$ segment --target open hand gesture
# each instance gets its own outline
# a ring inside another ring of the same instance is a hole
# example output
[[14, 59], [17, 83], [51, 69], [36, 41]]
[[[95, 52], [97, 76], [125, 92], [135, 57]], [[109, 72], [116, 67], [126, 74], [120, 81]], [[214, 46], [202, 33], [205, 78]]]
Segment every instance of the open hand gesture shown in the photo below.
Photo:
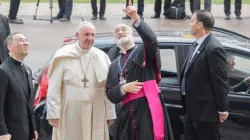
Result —
[[137, 9], [136, 8], [132, 6], [131, 0], [129, 0], [129, 4], [127, 8], [126, 9], [122, 9], [126, 14], [134, 20], [136, 20], [138, 18], [137, 15]]

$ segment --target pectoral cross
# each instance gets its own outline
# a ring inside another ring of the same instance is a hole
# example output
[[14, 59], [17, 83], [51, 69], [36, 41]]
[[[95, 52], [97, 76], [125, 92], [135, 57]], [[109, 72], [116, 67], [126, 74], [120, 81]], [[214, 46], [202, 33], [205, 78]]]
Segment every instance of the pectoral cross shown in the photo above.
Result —
[[87, 81], [88, 83], [89, 81], [84, 74], [84, 78], [80, 81], [83, 82], [84, 82], [84, 86], [86, 89], [87, 85]]
[[120, 73], [120, 76], [119, 81], [120, 85], [125, 84], [126, 84], [126, 80], [122, 75], [122, 73]]

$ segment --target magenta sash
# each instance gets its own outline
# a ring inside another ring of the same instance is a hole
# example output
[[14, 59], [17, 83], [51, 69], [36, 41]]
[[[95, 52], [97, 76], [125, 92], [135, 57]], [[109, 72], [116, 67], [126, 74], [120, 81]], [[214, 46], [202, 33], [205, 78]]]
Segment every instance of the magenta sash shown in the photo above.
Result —
[[132, 100], [146, 96], [151, 114], [153, 125], [154, 136], [154, 140], [164, 140], [164, 118], [163, 107], [160, 100], [159, 94], [160, 90], [155, 80], [151, 80], [143, 83], [143, 87], [137, 94], [129, 93], [128, 94], [123, 100], [122, 103], [123, 105], [127, 103]]

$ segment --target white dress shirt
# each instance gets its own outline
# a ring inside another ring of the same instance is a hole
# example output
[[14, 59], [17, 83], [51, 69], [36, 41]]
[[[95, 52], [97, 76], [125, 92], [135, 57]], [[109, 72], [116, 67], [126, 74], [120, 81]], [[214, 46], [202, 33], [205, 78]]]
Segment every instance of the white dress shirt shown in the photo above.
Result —
[[190, 61], [192, 61], [193, 58], [196, 52], [199, 53], [197, 51], [200, 47], [204, 41], [210, 33], [208, 33], [208, 34], [204, 36], [199, 39], [196, 40], [196, 41], [198, 44], [198, 46], [196, 47], [192, 57]]

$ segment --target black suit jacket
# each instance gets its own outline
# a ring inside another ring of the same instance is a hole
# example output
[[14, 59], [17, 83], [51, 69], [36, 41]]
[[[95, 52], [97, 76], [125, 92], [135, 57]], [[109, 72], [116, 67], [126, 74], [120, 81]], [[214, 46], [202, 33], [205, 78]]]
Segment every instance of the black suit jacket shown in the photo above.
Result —
[[8, 18], [5, 16], [0, 14], [0, 65], [7, 57], [8, 59], [8, 51], [7, 47], [4, 42], [5, 42], [5, 40], [10, 34], [10, 30]]
[[[218, 111], [224, 112], [228, 110], [228, 99], [227, 94], [230, 90], [230, 88], [227, 76], [226, 65], [226, 55], [222, 45], [211, 33], [207, 37], [201, 45], [198, 50], [194, 56], [188, 69], [185, 75], [185, 96], [182, 95], [182, 99], [185, 112], [188, 117], [192, 120], [196, 122], [219, 122], [218, 115]], [[185, 62], [181, 75], [181, 82], [184, 75], [184, 70], [188, 62]]]
[[0, 78], [1, 76], [0, 85], [0, 135], [11, 134], [12, 136], [11, 140], [30, 140], [30, 138], [29, 137], [34, 135], [34, 131], [36, 130], [35, 121], [33, 113], [34, 90], [33, 91], [32, 76], [31, 69], [26, 66], [25, 67], [28, 76], [28, 80], [29, 88], [30, 93], [25, 93], [23, 88], [24, 86], [22, 81], [20, 75], [17, 74], [17, 70], [15, 69], [14, 68], [13, 63], [10, 62], [10, 58], [9, 58], [4, 61], [4, 62], [0, 67]]

